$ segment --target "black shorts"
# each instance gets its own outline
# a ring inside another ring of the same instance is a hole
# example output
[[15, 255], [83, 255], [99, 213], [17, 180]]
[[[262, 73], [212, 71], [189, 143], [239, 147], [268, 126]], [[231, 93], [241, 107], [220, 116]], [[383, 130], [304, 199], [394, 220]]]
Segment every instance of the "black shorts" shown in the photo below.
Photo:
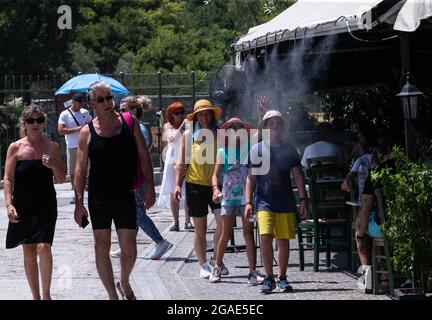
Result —
[[89, 194], [88, 202], [91, 222], [93, 230], [100, 229], [111, 229], [113, 219], [116, 229], [137, 229], [135, 197], [132, 190], [131, 193], [113, 200], [108, 200], [102, 201], [93, 197]]
[[212, 199], [213, 193], [211, 186], [204, 186], [190, 183], [186, 182], [186, 199], [189, 211], [189, 215], [192, 217], [205, 217], [208, 213], [209, 205], [212, 211], [221, 208], [221, 204], [215, 204]]

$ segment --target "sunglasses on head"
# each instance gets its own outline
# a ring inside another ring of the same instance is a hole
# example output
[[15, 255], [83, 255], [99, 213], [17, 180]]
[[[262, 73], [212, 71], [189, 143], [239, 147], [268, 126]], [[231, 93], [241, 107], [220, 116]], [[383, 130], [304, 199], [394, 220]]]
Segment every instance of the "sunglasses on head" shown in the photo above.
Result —
[[105, 101], [109, 102], [112, 101], [113, 97], [112, 95], [108, 95], [105, 97], [98, 97], [93, 100], [96, 101], [98, 103], [103, 103]]
[[183, 115], [186, 113], [184, 111], [180, 110], [173, 113], [175, 115]]
[[37, 124], [41, 124], [44, 123], [45, 119], [44, 117], [40, 117], [36, 118], [28, 118], [24, 121], [29, 124], [34, 124], [36, 122]]

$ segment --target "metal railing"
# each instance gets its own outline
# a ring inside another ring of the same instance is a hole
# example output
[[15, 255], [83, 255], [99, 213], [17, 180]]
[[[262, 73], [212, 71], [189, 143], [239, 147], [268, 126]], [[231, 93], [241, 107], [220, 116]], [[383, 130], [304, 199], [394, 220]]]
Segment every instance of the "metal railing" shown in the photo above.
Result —
[[[4, 161], [8, 145], [19, 138], [19, 116], [24, 105], [34, 102], [39, 104], [48, 113], [48, 124], [46, 130], [47, 136], [61, 144], [65, 150], [64, 137], [58, 135], [57, 124], [59, 110], [56, 106], [55, 92], [67, 81], [75, 76], [46, 75], [6, 75], [0, 76], [0, 173], [3, 178]], [[195, 100], [208, 97], [210, 79], [212, 75], [200, 73], [198, 79], [194, 71], [187, 73], [161, 73], [123, 74], [102, 74], [116, 79], [128, 89], [131, 95], [145, 95], [152, 99], [153, 111], [144, 114], [142, 120], [151, 127], [159, 127], [159, 120], [156, 111], [163, 111], [171, 102], [180, 101], [186, 106], [187, 112], [191, 111]], [[162, 161], [161, 157], [163, 145], [159, 131], [158, 142], [151, 150], [153, 167], [161, 167]], [[166, 122], [163, 118], [161, 122]]]

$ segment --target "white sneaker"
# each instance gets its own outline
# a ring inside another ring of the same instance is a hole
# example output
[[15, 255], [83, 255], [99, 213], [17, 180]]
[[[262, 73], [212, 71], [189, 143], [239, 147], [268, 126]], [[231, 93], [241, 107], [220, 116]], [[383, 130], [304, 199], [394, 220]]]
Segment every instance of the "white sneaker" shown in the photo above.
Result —
[[363, 265], [358, 268], [358, 269], [357, 273], [361, 273], [361, 275], [358, 280], [358, 288], [364, 292], [365, 293], [371, 293], [372, 291], [372, 266], [368, 265]]
[[164, 242], [160, 244], [156, 244], [156, 247], [154, 255], [151, 256], [152, 261], [153, 260], [157, 260], [161, 258], [168, 250], [172, 248], [173, 244], [166, 240], [164, 240]]
[[255, 270], [255, 271], [249, 273], [248, 278], [248, 284], [256, 285], [260, 285], [262, 284], [264, 280], [264, 276], [262, 276], [260, 272]]
[[110, 251], [110, 256], [113, 258], [120, 258], [121, 254], [121, 249], [116, 249], [118, 250], [114, 250]]
[[200, 278], [209, 278], [212, 272], [212, 270], [208, 263], [207, 262], [203, 264], [200, 269]]
[[[222, 262], [221, 269], [221, 275], [227, 276], [228, 274], [229, 276], [229, 270]], [[215, 265], [215, 260], [214, 262], [213, 257], [211, 257], [209, 261], [209, 264], [213, 269]]]

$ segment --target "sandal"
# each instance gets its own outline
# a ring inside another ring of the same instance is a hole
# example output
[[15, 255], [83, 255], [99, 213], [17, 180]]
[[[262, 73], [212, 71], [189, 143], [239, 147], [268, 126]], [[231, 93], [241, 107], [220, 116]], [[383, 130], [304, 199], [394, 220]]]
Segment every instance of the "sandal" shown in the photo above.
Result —
[[117, 282], [116, 285], [116, 287], [120, 294], [122, 298], [122, 300], [137, 300], [133, 292], [133, 290], [130, 296], [129, 297], [125, 297], [127, 296], [125, 295], [123, 290], [120, 284], [120, 282]]
[[187, 230], [194, 230], [194, 227], [191, 222], [187, 222], [189, 223], [185, 223], [185, 227], [183, 227]]
[[175, 231], [176, 232], [180, 230], [178, 225], [173, 225], [170, 229], [170, 231]]

